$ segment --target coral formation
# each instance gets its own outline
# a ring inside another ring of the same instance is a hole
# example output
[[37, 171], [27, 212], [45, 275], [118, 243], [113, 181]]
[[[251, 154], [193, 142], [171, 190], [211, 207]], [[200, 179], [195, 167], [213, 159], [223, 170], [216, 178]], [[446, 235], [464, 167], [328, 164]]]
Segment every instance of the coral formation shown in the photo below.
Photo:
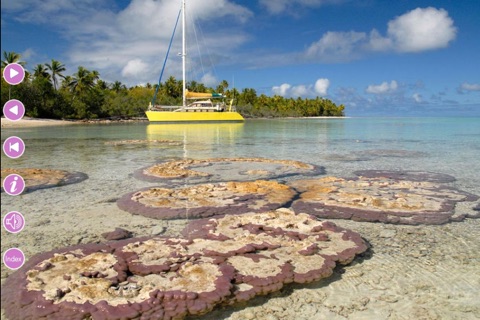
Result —
[[102, 233], [102, 237], [106, 239], [107, 240], [117, 240], [126, 239], [132, 237], [132, 232], [129, 231], [125, 229], [117, 227], [114, 231]]
[[228, 214], [239, 214], [247, 212], [260, 212], [279, 208], [292, 200], [296, 194], [292, 188], [274, 181], [257, 180], [250, 182], [229, 182], [213, 184], [204, 184], [175, 189], [165, 188], [149, 188], [126, 194], [117, 201], [118, 207], [133, 214], [137, 214], [157, 219], [171, 219], [191, 217], [197, 218]]
[[[160, 181], [186, 178], [195, 179], [199, 179], [208, 177], [211, 181], [222, 181], [226, 178], [229, 180], [241, 180], [247, 178], [248, 180], [259, 179], [268, 179], [299, 174], [315, 174], [320, 172], [324, 169], [303, 162], [291, 160], [280, 160], [261, 158], [212, 158], [210, 159], [185, 159], [166, 162], [138, 170], [134, 175], [140, 179], [156, 182]], [[222, 171], [222, 175], [217, 174]]]
[[207, 220], [196, 220], [186, 227], [183, 238], [146, 237], [99, 244], [80, 245], [56, 250], [34, 256], [20, 269], [8, 277], [2, 289], [1, 301], [9, 320], [38, 319], [181, 319], [188, 315], [196, 315], [206, 313], [218, 305], [246, 301], [255, 296], [276, 291], [288, 283], [305, 283], [328, 277], [337, 263], [344, 264], [351, 262], [354, 257], [367, 249], [365, 242], [357, 233], [337, 227], [332, 222], [322, 222], [307, 214], [295, 214], [286, 208], [274, 211], [239, 215]]
[[30, 168], [6, 168], [1, 170], [1, 178], [2, 180], [7, 176], [11, 174], [18, 174], [24, 179], [26, 187], [24, 193], [46, 188], [57, 187], [80, 182], [85, 180], [89, 177], [85, 174], [80, 172], [70, 172], [62, 170]]
[[316, 179], [295, 181], [289, 184], [301, 193], [299, 199], [293, 202], [292, 209], [296, 212], [306, 212], [323, 218], [344, 219], [351, 219], [359, 221], [411, 224], [441, 224], [451, 221], [463, 220], [466, 216], [465, 214], [454, 216], [454, 210], [455, 204], [460, 201], [474, 201], [479, 198], [472, 194], [458, 190], [452, 187], [440, 184], [435, 181], [451, 181], [451, 176], [421, 172], [389, 172], [373, 171], [371, 172], [358, 172], [363, 174], [368, 173], [369, 177], [360, 177], [352, 180], [334, 177], [327, 177]]

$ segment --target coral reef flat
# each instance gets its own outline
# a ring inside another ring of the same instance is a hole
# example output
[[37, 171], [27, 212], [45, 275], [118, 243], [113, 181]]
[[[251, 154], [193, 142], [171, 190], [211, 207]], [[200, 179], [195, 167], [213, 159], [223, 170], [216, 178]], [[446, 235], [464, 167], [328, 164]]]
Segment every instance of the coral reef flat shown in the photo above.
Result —
[[333, 223], [317, 221], [314, 217], [303, 214], [298, 215], [287, 209], [275, 211], [226, 216], [222, 218], [192, 221], [183, 232], [184, 237], [166, 237], [136, 238], [112, 243], [79, 245], [55, 250], [34, 256], [19, 270], [8, 278], [3, 287], [2, 304], [8, 317], [12, 320], [50, 318], [77, 319], [180, 319], [189, 314], [194, 315], [207, 313], [219, 304], [231, 304], [247, 301], [256, 296], [276, 292], [288, 283], [307, 283], [331, 276], [336, 264], [347, 264], [367, 249], [367, 245], [359, 234], [337, 227]]

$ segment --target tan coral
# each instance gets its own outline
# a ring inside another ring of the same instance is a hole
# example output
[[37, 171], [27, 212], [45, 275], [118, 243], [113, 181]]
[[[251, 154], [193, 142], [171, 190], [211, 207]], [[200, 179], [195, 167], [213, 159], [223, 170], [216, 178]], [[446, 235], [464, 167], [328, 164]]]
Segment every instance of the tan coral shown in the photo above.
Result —
[[349, 180], [335, 177], [326, 177], [318, 179], [298, 180], [289, 184], [300, 192], [300, 199], [295, 201], [292, 206], [296, 212], [306, 212], [326, 218], [349, 218], [363, 220], [414, 224], [423, 223], [445, 223], [453, 213], [453, 207], [456, 202], [474, 200], [475, 196], [438, 183], [427, 181], [414, 181], [394, 179], [383, 177], [361, 177]]
[[73, 183], [81, 182], [87, 178], [85, 174], [77, 172], [71, 172], [63, 170], [32, 168], [6, 168], [1, 170], [1, 178], [2, 180], [7, 176], [11, 174], [19, 174], [25, 181], [26, 190], [32, 191], [37, 189], [61, 186]]
[[238, 214], [252, 211], [259, 212], [279, 208], [293, 199], [296, 193], [292, 188], [274, 181], [259, 180], [248, 182], [231, 182], [211, 184], [203, 184], [182, 188], [171, 189], [167, 188], [151, 188], [128, 194], [119, 199], [117, 203], [120, 208], [134, 214], [139, 214], [158, 219], [184, 218], [187, 214], [191, 217], [203, 217], [233, 213]]
[[[301, 170], [313, 170], [314, 166], [299, 161], [291, 160], [279, 160], [263, 158], [213, 158], [209, 159], [186, 159], [167, 162], [160, 164], [158, 164], [143, 170], [144, 175], [154, 176], [164, 178], [204, 177], [210, 175], [207, 173], [189, 169], [189, 167], [210, 165], [214, 163], [231, 162], [262, 163], [276, 164]], [[271, 172], [264, 170], [260, 170], [254, 171], [250, 170], [248, 174], [267, 174]]]

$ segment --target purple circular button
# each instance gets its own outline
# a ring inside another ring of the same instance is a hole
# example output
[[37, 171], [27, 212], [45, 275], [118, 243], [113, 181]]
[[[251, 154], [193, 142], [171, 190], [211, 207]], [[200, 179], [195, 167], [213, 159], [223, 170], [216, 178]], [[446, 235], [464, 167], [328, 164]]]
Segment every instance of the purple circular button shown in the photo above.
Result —
[[10, 248], [4, 253], [3, 257], [3, 261], [6, 266], [10, 269], [14, 270], [18, 269], [23, 265], [25, 261], [25, 257], [23, 252], [20, 249], [16, 248]]
[[24, 79], [25, 75], [25, 71], [23, 67], [20, 64], [16, 63], [10, 63], [5, 67], [3, 72], [3, 76], [6, 82], [11, 85], [17, 85], [21, 83]]
[[6, 139], [3, 145], [3, 150], [6, 155], [10, 158], [16, 159], [22, 156], [25, 150], [25, 145], [22, 139], [18, 137], [14, 136], [13, 136]]
[[25, 182], [23, 178], [20, 175], [16, 174], [10, 174], [4, 179], [3, 184], [3, 188], [6, 193], [13, 196], [16, 196], [20, 194], [24, 191], [25, 187]]
[[5, 103], [3, 109], [3, 113], [8, 120], [15, 121], [21, 120], [25, 113], [25, 108], [22, 102], [13, 98]]
[[3, 219], [3, 225], [6, 230], [11, 233], [18, 233], [23, 230], [23, 229], [25, 225], [25, 220], [22, 214], [18, 212], [14, 211], [7, 213]]

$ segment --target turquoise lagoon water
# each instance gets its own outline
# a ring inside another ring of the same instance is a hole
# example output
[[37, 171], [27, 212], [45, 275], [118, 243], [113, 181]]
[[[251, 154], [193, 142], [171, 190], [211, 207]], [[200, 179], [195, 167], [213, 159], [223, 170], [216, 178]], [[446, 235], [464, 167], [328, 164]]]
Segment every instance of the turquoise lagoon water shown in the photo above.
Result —
[[[2, 215], [4, 210], [22, 210], [31, 214], [41, 214], [46, 210], [64, 212], [73, 216], [76, 210], [94, 207], [98, 203], [117, 198], [126, 193], [154, 184], [136, 179], [132, 176], [134, 171], [157, 162], [177, 158], [256, 157], [296, 160], [314, 164], [324, 169], [324, 174], [351, 178], [355, 170], [419, 170], [452, 175], [458, 180], [453, 184], [462, 190], [480, 195], [480, 118], [313, 118], [309, 119], [264, 119], [248, 120], [244, 123], [192, 124], [152, 124], [145, 122], [126, 124], [96, 124], [14, 129], [2, 129], [2, 141], [9, 136], [16, 135], [24, 140], [27, 149], [20, 159], [9, 159], [2, 153], [1, 163], [3, 168], [40, 168], [57, 169], [86, 173], [90, 178], [78, 184], [50, 189], [40, 190], [16, 197], [8, 196], [2, 193]], [[142, 140], [175, 140], [180, 145], [149, 144], [113, 145], [108, 142], [133, 139]]]
[[[458, 183], [469, 189], [476, 189], [480, 184], [480, 118], [337, 118], [333, 119], [296, 119], [248, 120], [244, 123], [224, 124], [149, 124], [145, 122], [129, 124], [75, 125], [69, 126], [14, 129], [2, 129], [2, 141], [13, 134], [25, 140], [26, 150], [22, 158], [11, 160], [2, 153], [1, 167], [35, 167], [79, 171], [88, 174], [92, 183], [107, 187], [110, 182], [128, 179], [129, 175], [138, 168], [160, 161], [173, 158], [258, 157], [299, 160], [324, 167], [327, 174], [349, 176], [357, 169], [422, 170], [450, 174], [456, 177]], [[125, 139], [151, 139], [179, 141], [180, 146], [167, 146], [160, 144], [114, 146], [107, 143]]]
[[[101, 199], [114, 198], [147, 184], [132, 177], [134, 171], [158, 162], [174, 158], [257, 157], [296, 160], [314, 164], [324, 168], [324, 174], [346, 177], [353, 176], [353, 171], [370, 169], [389, 170], [419, 170], [453, 175], [456, 179], [455, 186], [469, 192], [480, 194], [480, 118], [316, 118], [312, 119], [294, 119], [248, 120], [244, 123], [220, 124], [152, 124], [145, 122], [126, 124], [96, 124], [14, 129], [2, 129], [2, 141], [13, 135], [21, 137], [26, 145], [26, 151], [20, 159], [9, 159], [2, 153], [1, 163], [3, 168], [46, 168], [82, 172], [88, 175], [89, 179], [77, 185], [62, 187], [62, 193], [56, 192], [57, 197], [66, 197], [73, 208], [88, 206]], [[46, 210], [40, 205], [44, 199], [38, 195], [54, 193], [54, 189], [47, 189], [16, 197], [10, 197], [2, 193], [2, 211], [7, 205], [22, 209], [29, 202], [37, 203], [34, 207], [27, 207], [28, 212]], [[171, 140], [179, 142], [178, 147], [161, 144], [113, 145], [108, 142], [133, 139], [144, 140]], [[45, 200], [49, 210], [55, 210], [55, 204]], [[56, 203], [65, 203], [60, 199], [56, 199]]]

